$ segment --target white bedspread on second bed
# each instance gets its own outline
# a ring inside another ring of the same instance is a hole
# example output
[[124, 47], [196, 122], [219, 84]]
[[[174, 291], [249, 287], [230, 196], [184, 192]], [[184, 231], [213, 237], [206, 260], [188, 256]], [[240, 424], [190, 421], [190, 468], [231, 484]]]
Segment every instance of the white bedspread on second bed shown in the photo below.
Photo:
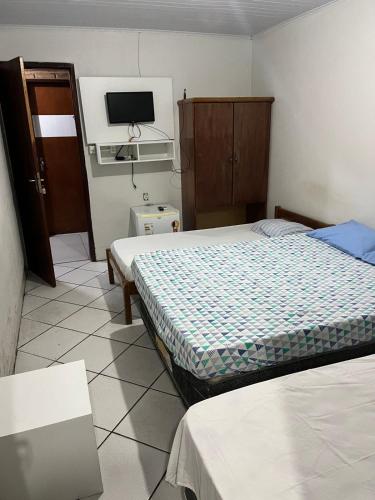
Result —
[[251, 224], [239, 225], [201, 230], [140, 236], [120, 239], [113, 242], [111, 246], [111, 251], [122, 271], [125, 277], [129, 282], [134, 280], [131, 267], [134, 257], [137, 255], [155, 251], [182, 248], [189, 248], [199, 246], [205, 246], [231, 243], [239, 241], [250, 241], [265, 238], [265, 237], [251, 231], [250, 228]]
[[306, 371], [243, 388], [199, 403], [190, 408], [179, 425], [172, 450], [166, 479], [173, 484], [187, 487], [196, 492], [198, 500], [375, 500], [375, 392], [374, 388], [375, 372], [375, 355]]

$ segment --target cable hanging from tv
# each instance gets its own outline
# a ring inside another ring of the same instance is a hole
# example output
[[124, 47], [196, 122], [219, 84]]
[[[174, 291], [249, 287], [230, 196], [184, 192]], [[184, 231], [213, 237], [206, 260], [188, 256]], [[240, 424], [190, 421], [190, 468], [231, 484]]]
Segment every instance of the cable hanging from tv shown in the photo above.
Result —
[[[140, 127], [138, 123], [132, 123], [128, 125], [129, 142], [131, 142], [135, 139], [137, 140], [141, 138], [142, 134], [141, 128]], [[135, 129], [138, 133], [136, 135], [135, 133]]]

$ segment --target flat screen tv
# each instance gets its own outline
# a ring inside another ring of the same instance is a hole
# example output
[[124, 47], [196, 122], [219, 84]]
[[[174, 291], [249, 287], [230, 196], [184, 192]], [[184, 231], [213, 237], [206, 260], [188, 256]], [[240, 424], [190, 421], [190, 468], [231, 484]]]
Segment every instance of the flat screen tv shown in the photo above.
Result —
[[155, 121], [153, 96], [153, 92], [147, 92], [110, 92], [106, 93], [108, 119], [110, 124], [150, 123]]

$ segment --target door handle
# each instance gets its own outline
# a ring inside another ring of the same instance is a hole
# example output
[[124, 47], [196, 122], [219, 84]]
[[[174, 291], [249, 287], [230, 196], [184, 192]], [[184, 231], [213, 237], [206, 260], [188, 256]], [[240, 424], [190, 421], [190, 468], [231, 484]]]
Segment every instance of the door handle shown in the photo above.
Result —
[[46, 189], [44, 185], [43, 186], [44, 178], [41, 178], [40, 174], [38, 171], [36, 174], [38, 189], [39, 193], [43, 195], [46, 195]]
[[236, 162], [237, 164], [238, 160], [238, 156], [236, 152], [234, 154], [234, 162]]
[[42, 183], [44, 180], [45, 179], [41, 178], [39, 172], [37, 172], [36, 175], [36, 179], [28, 179], [28, 182], [31, 183], [35, 184], [36, 190], [39, 194], [45, 195], [46, 193], [46, 189], [43, 185]]

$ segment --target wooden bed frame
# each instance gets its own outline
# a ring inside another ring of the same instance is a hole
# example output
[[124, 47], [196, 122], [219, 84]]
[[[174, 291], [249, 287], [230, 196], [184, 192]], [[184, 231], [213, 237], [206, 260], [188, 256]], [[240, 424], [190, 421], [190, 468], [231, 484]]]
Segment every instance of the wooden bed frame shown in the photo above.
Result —
[[[122, 287], [123, 293], [125, 313], [125, 324], [132, 324], [131, 295], [138, 295], [138, 292], [135, 283], [126, 279], [109, 247], [106, 251], [109, 281], [111, 284], [115, 284], [115, 273], [118, 278], [120, 286]], [[275, 218], [279, 218], [301, 223], [307, 226], [316, 229], [326, 227], [329, 225], [324, 223], [296, 213], [286, 210], [279, 206], [275, 206]]]
[[[208, 380], [201, 380], [174, 363], [173, 356], [157, 333], [155, 326], [142, 299], [140, 297], [140, 310], [142, 318], [160, 356], [184, 402], [187, 407], [200, 401], [219, 394], [255, 383], [296, 372], [375, 353], [375, 340], [358, 346], [342, 349], [338, 351], [315, 355], [298, 360], [286, 361], [272, 367], [262, 368], [253, 372], [245, 372], [240, 374]], [[118, 276], [123, 290], [127, 324], [132, 323], [130, 295], [138, 294], [134, 281], [127, 281], [109, 248], [107, 253], [109, 280], [114, 284], [114, 271]], [[275, 218], [282, 218], [287, 220], [304, 224], [315, 229], [327, 227], [330, 225], [276, 206], [275, 211]]]
[[128, 281], [125, 277], [121, 270], [110, 249], [106, 249], [108, 272], [109, 280], [110, 284], [115, 284], [115, 279], [114, 272], [119, 279], [119, 283], [122, 288], [123, 292], [124, 303], [125, 313], [125, 324], [132, 324], [131, 295], [139, 295], [134, 281]]

